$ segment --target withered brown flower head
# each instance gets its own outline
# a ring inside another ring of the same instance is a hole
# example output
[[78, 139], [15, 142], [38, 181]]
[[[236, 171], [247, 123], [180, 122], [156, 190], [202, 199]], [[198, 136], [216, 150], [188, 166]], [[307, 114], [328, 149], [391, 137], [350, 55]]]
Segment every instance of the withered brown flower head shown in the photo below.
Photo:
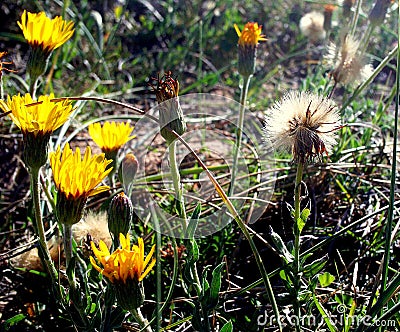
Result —
[[156, 85], [151, 82], [149, 84], [153, 89], [156, 95], [157, 103], [161, 103], [167, 100], [178, 97], [179, 93], [179, 82], [176, 77], [173, 77], [171, 71], [167, 71], [162, 77], [158, 76], [157, 78], [151, 78], [151, 80], [155, 81]]
[[14, 73], [18, 71], [14, 70], [13, 70], [6, 67], [4, 66], [12, 65], [14, 64], [13, 61], [3, 61], [2, 58], [6, 56], [9, 53], [7, 52], [0, 52], [0, 78], [2, 77], [2, 73], [3, 71], [12, 72]]
[[343, 40], [340, 46], [338, 46], [332, 43], [327, 47], [327, 53], [325, 56], [325, 62], [328, 67], [332, 68], [331, 74], [335, 81], [337, 83], [345, 85], [348, 84], [358, 84], [366, 80], [370, 76], [373, 71], [373, 69], [371, 65], [367, 63], [365, 56], [360, 50], [360, 42], [348, 34]]
[[301, 163], [312, 162], [315, 157], [321, 158], [324, 154], [328, 155], [336, 142], [335, 133], [337, 129], [341, 128], [339, 112], [335, 103], [329, 99], [310, 92], [289, 91], [282, 99], [278, 101], [267, 111], [266, 118], [265, 134], [266, 138], [272, 142], [275, 148], [282, 148], [292, 152], [294, 162]]
[[162, 77], [153, 78], [151, 79], [156, 81], [156, 86], [149, 82], [149, 84], [154, 90], [158, 104], [160, 133], [167, 142], [169, 144], [173, 142], [176, 138], [175, 134], [171, 131], [176, 131], [176, 134], [181, 135], [186, 132], [186, 124], [184, 120], [183, 113], [178, 99], [179, 91], [179, 83], [177, 79], [173, 77], [171, 71], [167, 71]]

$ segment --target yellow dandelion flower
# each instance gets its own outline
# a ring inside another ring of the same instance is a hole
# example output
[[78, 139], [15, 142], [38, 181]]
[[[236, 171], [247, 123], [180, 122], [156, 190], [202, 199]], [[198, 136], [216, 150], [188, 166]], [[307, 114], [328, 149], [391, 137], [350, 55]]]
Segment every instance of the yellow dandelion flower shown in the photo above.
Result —
[[65, 123], [73, 110], [71, 102], [67, 100], [60, 102], [51, 102], [55, 95], [44, 96], [40, 96], [38, 100], [34, 100], [29, 93], [23, 96], [17, 95], [12, 97], [8, 96], [7, 102], [0, 100], [0, 107], [4, 112], [8, 113], [13, 122], [19, 127], [23, 134], [24, 149], [23, 158], [26, 165], [31, 169], [38, 169], [46, 163], [48, 158], [48, 144], [51, 134], [58, 128]]
[[146, 258], [144, 255], [144, 243], [142, 238], [138, 238], [138, 245], [133, 245], [130, 248], [130, 235], [124, 236], [121, 232], [120, 239], [121, 247], [116, 249], [112, 254], [103, 241], [99, 241], [99, 250], [92, 241], [91, 245], [95, 256], [102, 267], [98, 265], [93, 257], [90, 257], [91, 264], [96, 270], [108, 278], [111, 283], [116, 284], [125, 284], [129, 281], [133, 281], [137, 283], [141, 282], [152, 269], [156, 263], [156, 259], [152, 257], [155, 251], [155, 246], [154, 244]]
[[74, 30], [73, 28], [74, 24], [72, 21], [66, 21], [61, 18], [63, 17], [58, 16], [51, 20], [44, 12], [36, 13], [30, 13], [25, 10], [21, 17], [21, 22], [16, 22], [22, 30], [24, 37], [32, 48], [40, 47], [46, 52], [50, 53], [55, 49], [59, 47], [72, 37]]
[[260, 27], [257, 22], [247, 22], [242, 31], [241, 32], [237, 24], [233, 24], [239, 38], [238, 44], [242, 46], [247, 46], [256, 47], [259, 41], [266, 41], [265, 35], [262, 34], [262, 28], [261, 24]]
[[238, 73], [244, 77], [249, 77], [253, 75], [255, 71], [256, 57], [256, 52], [259, 41], [266, 41], [265, 35], [262, 35], [262, 26], [255, 22], [248, 22], [245, 26], [241, 32], [239, 28], [235, 23], [234, 27], [236, 31], [239, 38], [238, 43]]
[[92, 155], [90, 147], [86, 148], [83, 158], [81, 158], [81, 153], [79, 147], [73, 153], [68, 143], [61, 152], [60, 147], [50, 154], [50, 165], [52, 169], [54, 181], [59, 193], [57, 198], [56, 207], [56, 213], [60, 222], [73, 225], [81, 219], [83, 211], [87, 198], [108, 190], [109, 186], [104, 185], [98, 186], [105, 177], [111, 172], [112, 168], [106, 169], [112, 161], [106, 159], [104, 153]]
[[66, 122], [68, 118], [74, 109], [72, 106], [70, 101], [66, 100], [58, 102], [53, 102], [54, 96], [53, 94], [40, 96], [37, 101], [33, 99], [29, 93], [28, 93], [23, 96], [17, 95], [12, 97], [8, 96], [7, 103], [0, 99], [0, 108], [5, 112], [12, 111], [9, 115], [12, 120], [21, 130], [25, 134], [30, 133], [35, 136], [49, 134], [53, 132]]
[[89, 125], [89, 133], [93, 140], [105, 153], [113, 151], [117, 151], [126, 143], [132, 139], [136, 137], [131, 134], [134, 128], [128, 123], [122, 123], [112, 122], [106, 121], [102, 127], [99, 122]]

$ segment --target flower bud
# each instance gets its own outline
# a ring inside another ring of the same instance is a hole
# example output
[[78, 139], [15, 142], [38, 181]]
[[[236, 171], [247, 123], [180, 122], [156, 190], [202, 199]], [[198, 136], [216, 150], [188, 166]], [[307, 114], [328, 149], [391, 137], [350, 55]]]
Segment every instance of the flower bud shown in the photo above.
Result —
[[323, 27], [325, 31], [327, 31], [331, 30], [332, 26], [332, 14], [336, 7], [335, 6], [331, 4], [328, 4], [324, 6], [324, 20]]
[[123, 192], [114, 197], [111, 201], [108, 211], [108, 226], [110, 231], [113, 235], [114, 239], [118, 239], [119, 233], [128, 234], [131, 224], [133, 212], [133, 208], [132, 203], [129, 197]]
[[124, 189], [128, 194], [129, 195], [131, 185], [137, 172], [139, 165], [137, 160], [133, 153], [129, 153], [127, 154], [126, 154], [122, 161], [118, 171], [118, 175], [119, 179], [122, 184]]

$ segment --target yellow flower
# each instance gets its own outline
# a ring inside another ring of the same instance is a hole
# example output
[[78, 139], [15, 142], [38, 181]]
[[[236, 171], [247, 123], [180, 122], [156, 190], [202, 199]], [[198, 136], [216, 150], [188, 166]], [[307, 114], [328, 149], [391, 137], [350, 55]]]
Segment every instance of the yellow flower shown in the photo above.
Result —
[[53, 171], [53, 176], [58, 192], [56, 203], [56, 215], [60, 223], [68, 225], [72, 225], [80, 221], [88, 197], [95, 195], [108, 190], [110, 186], [98, 186], [103, 179], [108, 175], [112, 168], [106, 169], [112, 161], [106, 159], [104, 154], [98, 154], [92, 155], [90, 147], [86, 148], [83, 158], [81, 160], [81, 153], [79, 148], [73, 153], [68, 143], [61, 154], [60, 146], [57, 151], [50, 154], [50, 164]]
[[49, 53], [63, 44], [69, 39], [70, 39], [74, 32], [73, 25], [75, 24], [71, 21], [64, 21], [60, 15], [51, 20], [44, 12], [36, 13], [30, 13], [25, 10], [21, 17], [21, 22], [17, 22], [23, 33], [24, 37], [33, 48], [39, 47]]
[[5, 112], [12, 111], [9, 115], [14, 123], [19, 127], [24, 134], [30, 133], [36, 137], [39, 135], [51, 134], [53, 132], [65, 123], [73, 110], [73, 108], [70, 101], [66, 100], [59, 102], [54, 102], [50, 101], [55, 98], [53, 94], [47, 96], [40, 96], [38, 101], [32, 99], [31, 95], [28, 93], [23, 96], [17, 95], [12, 97], [8, 96], [7, 103], [0, 99], [0, 108]]
[[248, 22], [245, 26], [241, 32], [237, 24], [233, 24], [236, 31], [239, 38], [238, 44], [241, 46], [247, 46], [256, 47], [259, 41], [266, 41], [265, 35], [262, 35], [262, 28], [261, 24], [260, 27], [257, 22]]
[[134, 245], [130, 249], [130, 234], [125, 235], [120, 234], [120, 239], [121, 247], [116, 249], [113, 253], [111, 253], [104, 242], [100, 240], [98, 249], [92, 241], [91, 244], [92, 249], [96, 257], [103, 267], [98, 266], [95, 260], [92, 256], [90, 259], [91, 263], [94, 268], [109, 279], [111, 283], [121, 283], [126, 284], [127, 281], [141, 282], [144, 278], [152, 269], [156, 262], [156, 258], [152, 258], [155, 250], [155, 244], [151, 249], [149, 254], [144, 259], [144, 243], [142, 238], [138, 237], [138, 245]]
[[87, 198], [108, 190], [110, 187], [105, 185], [97, 187], [103, 179], [107, 176], [111, 169], [106, 170], [106, 167], [112, 162], [106, 159], [104, 153], [92, 155], [90, 147], [86, 148], [83, 158], [81, 160], [81, 153], [78, 147], [74, 153], [67, 142], [62, 152], [59, 146], [56, 152], [50, 153], [50, 164], [53, 171], [54, 181], [58, 190], [69, 200], [73, 200], [81, 198]]
[[262, 26], [260, 26], [255, 22], [248, 22], [241, 32], [236, 24], [234, 24], [234, 27], [239, 37], [238, 44], [238, 73], [244, 77], [249, 77], [253, 75], [255, 71], [256, 59], [256, 52], [259, 41], [263, 41], [267, 40], [263, 34], [262, 36]]
[[99, 123], [90, 124], [88, 129], [89, 133], [93, 140], [97, 145], [101, 147], [102, 151], [106, 153], [113, 151], [117, 151], [126, 143], [130, 140], [136, 136], [130, 136], [134, 128], [128, 123], [119, 123], [106, 121], [102, 127]]
[[23, 155], [23, 159], [25, 163], [31, 170], [38, 169], [46, 163], [48, 158], [48, 144], [51, 134], [58, 128], [66, 122], [73, 109], [70, 101], [66, 100], [59, 102], [52, 102], [54, 95], [39, 97], [38, 101], [34, 100], [29, 93], [24, 96], [17, 95], [11, 98], [8, 96], [7, 102], [0, 100], [0, 107], [4, 112], [8, 113], [13, 122], [20, 128], [23, 134], [24, 151]]

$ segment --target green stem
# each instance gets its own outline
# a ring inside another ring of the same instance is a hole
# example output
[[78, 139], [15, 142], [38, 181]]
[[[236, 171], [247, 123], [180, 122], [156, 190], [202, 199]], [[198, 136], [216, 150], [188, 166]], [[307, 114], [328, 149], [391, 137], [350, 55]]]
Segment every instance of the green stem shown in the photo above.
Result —
[[37, 99], [36, 98], [35, 94], [36, 96], [37, 85], [39, 77], [31, 77], [30, 81], [29, 92], [33, 100]]
[[354, 12], [350, 26], [350, 35], [353, 36], [356, 30], [357, 23], [361, 7], [362, 0], [358, 0], [356, 6], [356, 8]]
[[187, 225], [187, 219], [184, 201], [181, 187], [179, 170], [176, 159], [176, 145], [177, 141], [175, 140], [168, 146], [169, 154], [169, 158], [171, 170], [171, 174], [177, 203], [179, 216], [182, 220], [183, 233], [187, 232], [186, 231]]
[[[382, 293], [385, 291], [387, 282], [388, 272], [388, 268], [390, 257], [390, 248], [392, 239], [391, 235], [393, 224], [394, 208], [395, 202], [396, 180], [397, 158], [397, 141], [398, 129], [399, 107], [400, 97], [399, 99], [400, 85], [400, 51], [397, 47], [396, 89], [395, 106], [395, 113], [393, 135], [392, 161], [392, 165], [390, 193], [389, 206], [386, 226], [385, 235], [385, 250], [384, 254], [382, 275], [381, 292]], [[400, 26], [397, 34], [400, 36]]]
[[151, 326], [148, 323], [148, 322], [143, 316], [139, 308], [135, 309], [131, 309], [130, 311], [137, 323], [139, 323], [142, 332], [143, 331], [148, 332], [152, 332]]
[[[294, 211], [294, 273], [295, 275], [294, 286], [296, 294], [296, 297], [294, 305], [294, 313], [297, 317], [297, 322], [301, 322], [301, 315], [299, 299], [300, 283], [300, 273], [301, 269], [300, 262], [300, 231], [298, 225], [298, 220], [300, 217], [301, 205], [300, 207], [301, 199], [301, 186], [304, 164], [299, 162], [297, 167], [296, 180], [295, 178]], [[296, 332], [301, 330], [299, 325], [296, 325]]]
[[[49, 273], [54, 286], [56, 286], [58, 282], [58, 274], [51, 257], [49, 250], [47, 246], [44, 227], [42, 219], [41, 211], [40, 206], [39, 183], [39, 172], [40, 168], [34, 169], [32, 168], [30, 171], [31, 185], [32, 194], [33, 198], [33, 202], [35, 213], [35, 230], [39, 239], [39, 243], [40, 249], [43, 254], [43, 258], [42, 260], [48, 273]], [[60, 297], [61, 293], [56, 295]]]
[[243, 78], [243, 83], [241, 87], [240, 105], [239, 114], [236, 131], [236, 143], [234, 146], [234, 154], [233, 159], [232, 170], [231, 181], [229, 189], [228, 196], [232, 196], [234, 193], [234, 189], [235, 181], [237, 174], [237, 167], [239, 154], [241, 147], [243, 136], [243, 128], [244, 118], [246, 107], [246, 103], [249, 85], [251, 79], [251, 75]]
[[63, 226], [63, 234], [64, 250], [66, 258], [66, 268], [68, 268], [72, 257], [72, 229], [71, 225], [65, 224]]

